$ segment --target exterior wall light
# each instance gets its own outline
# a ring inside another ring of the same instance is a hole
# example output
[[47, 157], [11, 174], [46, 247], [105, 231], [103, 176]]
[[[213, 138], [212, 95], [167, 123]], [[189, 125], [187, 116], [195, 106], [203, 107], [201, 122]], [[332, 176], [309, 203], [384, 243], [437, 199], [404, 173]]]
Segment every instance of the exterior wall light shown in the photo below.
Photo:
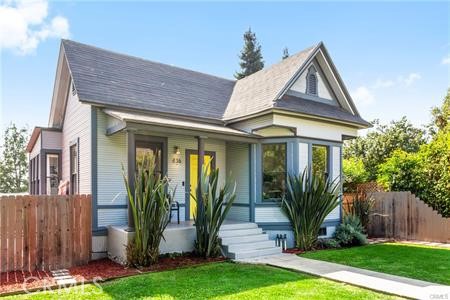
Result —
[[179, 147], [177, 146], [175, 146], [174, 149], [172, 162], [176, 164], [181, 164], [181, 156], [180, 158], [181, 153]]

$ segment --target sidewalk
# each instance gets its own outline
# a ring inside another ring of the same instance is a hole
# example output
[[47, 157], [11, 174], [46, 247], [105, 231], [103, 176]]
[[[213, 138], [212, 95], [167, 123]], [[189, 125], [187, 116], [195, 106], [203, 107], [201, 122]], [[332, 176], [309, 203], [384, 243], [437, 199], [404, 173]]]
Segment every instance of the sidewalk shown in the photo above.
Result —
[[414, 299], [450, 299], [450, 286], [446, 286], [428, 282], [372, 271], [352, 267], [338, 264], [304, 258], [291, 254], [282, 254], [280, 255], [269, 256], [250, 259], [238, 260], [238, 262], [265, 264], [302, 272], [318, 276], [337, 281], [346, 283], [381, 292]]

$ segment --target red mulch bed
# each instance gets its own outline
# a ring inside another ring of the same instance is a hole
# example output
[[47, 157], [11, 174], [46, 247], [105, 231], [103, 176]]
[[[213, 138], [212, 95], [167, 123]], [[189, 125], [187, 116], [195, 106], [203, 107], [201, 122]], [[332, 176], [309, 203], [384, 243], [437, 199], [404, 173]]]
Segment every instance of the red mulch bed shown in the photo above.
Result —
[[57, 284], [49, 271], [35, 271], [31, 272], [19, 271], [14, 271], [12, 272], [6, 272], [0, 273], [0, 295], [3, 293], [8, 293], [16, 291], [23, 291], [24, 287], [28, 290], [39, 288], [46, 286], [51, 286]]
[[[103, 259], [92, 261], [86, 265], [69, 268], [69, 273], [80, 283], [96, 280], [97, 282], [122, 277], [140, 274], [148, 272], [155, 272], [174, 269], [213, 262], [225, 261], [224, 257], [205, 259], [189, 253], [174, 257], [164, 256], [159, 259], [158, 263], [149, 267], [141, 269], [126, 267], [116, 263], [108, 259]], [[26, 285], [28, 290], [56, 285], [56, 282], [49, 271], [22, 272], [15, 271], [17, 272], [10, 272], [0, 273], [0, 295], [23, 291], [23, 284], [26, 278], [33, 277], [27, 280]]]
[[293, 254], [297, 255], [298, 254], [306, 252], [304, 251], [303, 251], [297, 248], [291, 248], [284, 250], [283, 253]]

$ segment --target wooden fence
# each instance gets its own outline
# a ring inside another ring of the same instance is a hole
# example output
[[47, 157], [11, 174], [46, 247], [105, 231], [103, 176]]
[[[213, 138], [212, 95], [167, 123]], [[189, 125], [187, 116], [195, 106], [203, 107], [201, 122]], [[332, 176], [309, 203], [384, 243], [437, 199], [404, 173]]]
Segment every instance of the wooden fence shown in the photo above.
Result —
[[44, 270], [52, 270], [85, 264], [90, 260], [91, 242], [91, 196], [82, 195], [64, 196], [43, 196], [29, 195], [25, 196], [0, 196], [0, 272], [19, 270], [23, 271]]
[[409, 192], [375, 192], [371, 194], [375, 201], [368, 230], [369, 236], [409, 240], [415, 240], [450, 243], [450, 218], [444, 218], [430, 207], [414, 195]]

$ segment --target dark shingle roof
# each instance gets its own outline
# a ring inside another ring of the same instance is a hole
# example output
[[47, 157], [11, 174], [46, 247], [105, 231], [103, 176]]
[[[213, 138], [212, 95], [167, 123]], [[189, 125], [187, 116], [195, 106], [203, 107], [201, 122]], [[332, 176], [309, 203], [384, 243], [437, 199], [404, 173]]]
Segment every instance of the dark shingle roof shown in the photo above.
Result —
[[125, 108], [176, 114], [221, 120], [231, 95], [235, 81], [146, 60], [101, 49], [69, 40], [63, 40], [62, 42], [73, 79], [80, 100], [100, 105], [121, 107]]
[[275, 102], [274, 108], [276, 108], [305, 114], [315, 116], [332, 119], [339, 121], [347, 122], [370, 127], [372, 126], [371, 124], [360, 117], [361, 116], [354, 115], [342, 108], [337, 106], [318, 102], [317, 101], [307, 100], [291, 96], [286, 95], [281, 99]]
[[338, 120], [345, 121], [364, 126], [371, 126], [357, 114], [355, 115], [339, 107], [327, 105], [312, 101], [291, 98], [286, 96], [279, 100], [275, 98], [321, 44], [306, 49], [280, 62], [237, 81], [222, 78], [114, 52], [64, 39], [62, 43], [70, 70], [80, 101], [102, 106], [171, 114], [212, 120], [219, 122], [246, 116], [273, 108], [291, 111]]

